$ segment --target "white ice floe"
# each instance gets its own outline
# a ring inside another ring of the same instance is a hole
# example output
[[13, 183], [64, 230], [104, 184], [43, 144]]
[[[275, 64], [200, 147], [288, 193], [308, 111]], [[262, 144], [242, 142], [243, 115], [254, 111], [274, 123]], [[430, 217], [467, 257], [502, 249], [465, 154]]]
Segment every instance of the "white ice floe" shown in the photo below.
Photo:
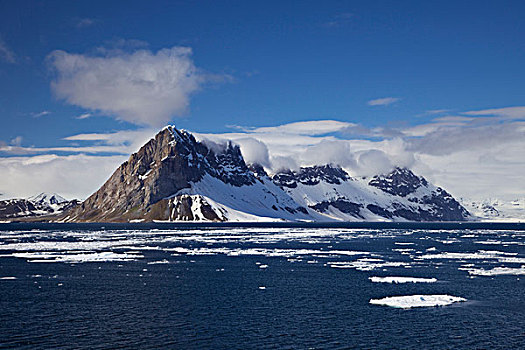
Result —
[[484, 241], [475, 241], [473, 242], [477, 244], [490, 245], [501, 245], [502, 243], [501, 241], [497, 240], [486, 240]]
[[39, 253], [14, 253], [13, 256], [15, 257], [28, 259], [29, 262], [41, 262], [50, 263], [54, 262], [69, 263], [102, 262], [127, 261], [137, 260], [144, 257], [138, 254], [134, 254], [109, 252], [90, 252], [88, 253], [71, 254], [49, 253], [45, 254]]
[[164, 260], [152, 261], [147, 263], [148, 265], [159, 264], [167, 264], [170, 262], [166, 259], [162, 259]]
[[386, 277], [381, 277], [373, 276], [368, 278], [372, 281], [370, 282], [381, 283], [396, 283], [394, 284], [403, 283], [433, 283], [437, 282], [437, 278], [427, 278], [405, 277], [396, 277], [392, 276]]
[[164, 250], [172, 251], [179, 254], [194, 255], [211, 255], [224, 254], [228, 256], [247, 256], [245, 255], [276, 257], [312, 256], [343, 256], [365, 255], [369, 255], [369, 252], [344, 250], [328, 250], [302, 249], [281, 249], [277, 248], [273, 249], [261, 248], [239, 248], [233, 249], [224, 247], [208, 248], [205, 247], [201, 248], [193, 248], [175, 247], [173, 248], [167, 248]]
[[525, 275], [525, 265], [524, 265], [520, 268], [498, 267], [489, 270], [481, 269], [467, 269], [467, 270], [470, 275], [481, 276], [488, 276], [511, 275]]
[[475, 252], [471, 253], [453, 252], [444, 252], [436, 254], [426, 254], [419, 257], [425, 259], [430, 259], [469, 260], [482, 260], [493, 259], [497, 260], [501, 262], [508, 262], [519, 263], [523, 261], [523, 258], [516, 257], [517, 253], [504, 252], [498, 251], [491, 251], [482, 250]]
[[468, 301], [464, 298], [447, 295], [409, 295], [407, 296], [399, 296], [387, 297], [380, 299], [370, 299], [369, 304], [389, 306], [396, 308], [401, 308], [405, 309], [419, 307], [429, 307], [444, 306], [449, 305], [456, 302], [461, 302]]
[[371, 262], [372, 259], [364, 260], [366, 259], [360, 259], [356, 261], [346, 262], [329, 262], [328, 265], [333, 268], [346, 269], [355, 269], [361, 271], [370, 271], [378, 268], [393, 267], [407, 267], [411, 264], [405, 262], [401, 262], [391, 261], [387, 262], [383, 261]]

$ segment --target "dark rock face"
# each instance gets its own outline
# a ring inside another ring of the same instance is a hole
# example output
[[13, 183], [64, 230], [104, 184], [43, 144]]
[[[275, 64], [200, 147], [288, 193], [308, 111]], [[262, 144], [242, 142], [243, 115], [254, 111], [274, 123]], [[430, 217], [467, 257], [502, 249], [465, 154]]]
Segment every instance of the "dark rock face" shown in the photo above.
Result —
[[419, 221], [465, 221], [471, 214], [457, 201], [447, 192], [441, 188], [437, 188], [436, 192], [433, 192], [431, 196], [424, 196], [422, 199], [422, 204], [429, 206], [432, 208], [427, 211], [423, 211], [424, 215], [422, 215], [423, 219]]
[[382, 217], [391, 219], [394, 216], [392, 212], [377, 205], [373, 204], [368, 204], [366, 207], [369, 211], [377, 215]]
[[363, 218], [360, 211], [363, 207], [363, 205], [356, 203], [351, 202], [345, 199], [339, 198], [339, 199], [328, 201], [324, 201], [310, 206], [310, 208], [320, 212], [326, 212], [329, 208], [331, 206], [346, 214], [349, 214], [355, 217]]
[[211, 175], [223, 181], [224, 182], [238, 187], [246, 185], [251, 185], [255, 183], [255, 176], [246, 165], [241, 153], [239, 146], [228, 143], [227, 147], [224, 153], [219, 154], [214, 157], [209, 153], [207, 158], [209, 166], [206, 170]]
[[422, 177], [417, 176], [411, 171], [405, 168], [395, 168], [392, 172], [387, 175], [381, 175], [375, 176], [370, 180], [368, 184], [390, 194], [404, 197], [416, 191], [419, 187], [428, 185], [428, 182]]
[[310, 186], [314, 186], [323, 181], [330, 184], [341, 184], [341, 182], [349, 180], [350, 176], [340, 167], [334, 167], [330, 165], [325, 165], [323, 166], [303, 167], [297, 172], [289, 170], [276, 174], [272, 179], [274, 183], [281, 187], [296, 188], [298, 183]]
[[263, 178], [268, 178], [269, 180], [269, 177], [267, 173], [264, 169], [260, 164], [251, 164], [247, 166], [249, 169], [259, 181], [262, 181]]
[[[189, 188], [191, 182], [197, 182], [207, 174], [219, 179], [224, 182], [238, 187], [255, 183], [256, 179], [245, 163], [238, 146], [228, 144], [223, 153], [216, 154], [204, 144], [197, 141], [190, 133], [171, 127], [166, 127], [136, 153], [132, 154], [128, 160], [120, 166], [100, 189], [92, 195], [77, 209], [69, 213], [71, 221], [126, 221], [136, 219], [143, 219], [148, 212], [152, 210], [151, 206], [185, 188]], [[169, 220], [169, 213], [160, 213], [156, 220]]]
[[0, 218], [5, 219], [20, 217], [29, 216], [34, 216], [34, 212], [38, 210], [36, 206], [31, 202], [25, 199], [12, 199], [10, 200], [4, 200], [0, 201]]
[[366, 206], [369, 210], [377, 215], [389, 218], [396, 216], [404, 218], [411, 221], [465, 221], [469, 216], [469, 212], [447, 192], [439, 187], [429, 195], [425, 195], [421, 197], [412, 196], [419, 188], [429, 186], [427, 180], [422, 177], [416, 176], [411, 170], [404, 168], [397, 168], [387, 175], [375, 176], [369, 181], [369, 185], [380, 189], [385, 192], [396, 196], [405, 197], [411, 202], [419, 206], [403, 206], [398, 204], [394, 206], [393, 210], [387, 210], [374, 205]]
[[[416, 175], [411, 171], [405, 168], [396, 168], [390, 174], [374, 176], [368, 183], [370, 187], [377, 188], [392, 196], [403, 198], [390, 204], [366, 203], [357, 203], [352, 199], [352, 193], [341, 193], [334, 187], [334, 194], [336, 199], [326, 199], [314, 204], [309, 204], [310, 208], [321, 213], [327, 213], [330, 207], [337, 209], [343, 213], [351, 215], [352, 217], [364, 219], [364, 213], [368, 212], [387, 219], [401, 218], [412, 221], [464, 221], [469, 217], [469, 213], [448, 193], [441, 188], [431, 189], [427, 180], [422, 177]], [[346, 181], [352, 181], [352, 179], [343, 169], [330, 166], [316, 166], [302, 169], [298, 172], [284, 171], [275, 175], [272, 180], [279, 186], [292, 194], [300, 183], [307, 186], [317, 186], [321, 181], [329, 184], [338, 185]], [[416, 193], [418, 189], [423, 191]]]
[[[209, 203], [204, 198], [200, 196], [181, 195], [170, 199], [164, 199], [156, 203], [148, 208], [144, 217], [145, 221], [158, 220], [159, 217], [163, 217], [167, 220], [172, 221], [200, 221], [204, 220], [213, 221], [225, 221], [224, 213], [219, 212], [215, 212]], [[192, 205], [199, 207], [199, 213], [195, 213], [192, 209]]]

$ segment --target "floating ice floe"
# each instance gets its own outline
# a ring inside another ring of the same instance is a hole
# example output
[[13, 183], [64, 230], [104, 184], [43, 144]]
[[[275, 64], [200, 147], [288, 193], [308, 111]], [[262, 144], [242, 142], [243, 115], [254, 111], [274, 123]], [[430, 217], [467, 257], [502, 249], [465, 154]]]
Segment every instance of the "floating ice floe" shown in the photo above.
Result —
[[475, 241], [473, 242], [477, 244], [492, 245], [501, 245], [502, 243], [501, 241], [497, 240], [486, 240], [484, 241]]
[[162, 259], [164, 260], [152, 261], [147, 263], [148, 265], [159, 264], [167, 264], [170, 262], [166, 259]]
[[498, 267], [489, 270], [481, 269], [467, 269], [467, 270], [470, 275], [483, 276], [488, 276], [511, 275], [525, 275], [525, 265], [520, 268]]
[[481, 260], [494, 259], [500, 262], [505, 263], [525, 263], [525, 258], [516, 257], [517, 253], [506, 252], [496, 251], [491, 251], [482, 250], [475, 252], [471, 253], [451, 252], [446, 252], [435, 254], [428, 254], [422, 255], [418, 258], [425, 259], [429, 259], [470, 260]]
[[369, 277], [370, 282], [381, 283], [397, 283], [395, 284], [402, 283], [433, 283], [437, 282], [437, 278], [427, 278], [405, 277], [397, 277], [391, 276], [387, 277], [383, 277], [371, 276], [373, 277]]
[[240, 249], [242, 248], [232, 249], [223, 247], [209, 248], [193, 248], [176, 247], [172, 248], [167, 248], [164, 250], [172, 251], [179, 254], [194, 255], [211, 255], [224, 254], [228, 256], [243, 256], [248, 255], [259, 256], [257, 255], [272, 257], [284, 257], [305, 256], [309, 255], [314, 256], [338, 256], [342, 255], [346, 256], [363, 255], [369, 255], [369, 252], [344, 250], [328, 250], [302, 249], [281, 249], [277, 248], [273, 249], [259, 248], [248, 248]]
[[396, 308], [401, 308], [405, 309], [419, 307], [429, 307], [444, 306], [449, 305], [456, 302], [462, 302], [467, 301], [467, 299], [459, 297], [447, 295], [410, 295], [406, 296], [399, 296], [387, 297], [380, 299], [370, 299], [369, 304], [389, 306]]
[[392, 267], [407, 267], [411, 264], [405, 262], [401, 262], [391, 261], [387, 262], [377, 259], [360, 259], [356, 261], [346, 262], [331, 262], [327, 263], [330, 267], [334, 268], [345, 269], [355, 269], [361, 271], [369, 271], [373, 270], [377, 268]]
[[29, 262], [50, 263], [56, 262], [67, 263], [103, 262], [126, 261], [133, 261], [143, 257], [142, 255], [125, 253], [105, 252], [88, 252], [90, 253], [70, 254], [65, 253], [63, 254], [55, 253], [57, 254], [27, 253], [14, 253], [13, 256], [20, 258], [26, 258]]

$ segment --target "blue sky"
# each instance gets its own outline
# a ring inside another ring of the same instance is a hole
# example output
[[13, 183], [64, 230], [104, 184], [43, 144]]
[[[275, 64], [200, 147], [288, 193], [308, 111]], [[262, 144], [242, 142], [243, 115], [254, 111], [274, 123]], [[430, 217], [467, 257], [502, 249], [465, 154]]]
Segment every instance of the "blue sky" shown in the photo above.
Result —
[[[337, 127], [323, 136], [347, 140], [358, 136], [364, 141], [393, 142], [396, 136], [405, 142], [403, 149], [417, 155], [409, 165], [443, 185], [465, 181], [467, 175], [446, 176], [435, 169], [463, 163], [450, 157], [469, 149], [469, 143], [453, 152], [448, 149], [458, 141], [446, 139], [447, 151], [418, 150], [441, 145], [435, 140], [464, 133], [470, 135], [473, 143], [483, 136], [502, 149], [493, 165], [504, 163], [504, 171], [521, 171], [524, 166], [517, 155], [525, 150], [520, 140], [525, 112], [524, 90], [525, 72], [525, 2], [515, 1], [183, 1], [0, 1], [0, 155], [5, 162], [14, 157], [26, 162], [43, 155], [61, 157], [87, 155], [100, 158], [100, 164], [107, 162], [103, 176], [137, 147], [136, 138], [109, 142], [107, 137], [73, 137], [86, 134], [112, 134], [133, 131], [146, 135], [168, 123], [202, 134], [218, 133], [224, 135], [266, 126], [276, 127], [293, 122], [332, 120], [348, 123], [344, 129]], [[135, 90], [133, 75], [139, 61], [151, 67], [156, 74], [172, 67], [181, 68], [181, 76], [168, 74], [170, 82], [153, 80], [151, 91], [167, 97], [152, 102], [143, 86]], [[86, 85], [85, 81], [94, 73], [105, 76], [113, 81], [124, 75], [122, 85], [112, 91], [102, 79]], [[471, 165], [475, 174], [486, 173], [487, 150], [478, 145], [477, 162]], [[510, 180], [514, 187], [502, 189], [508, 196], [525, 194], [516, 190], [523, 177]], [[87, 66], [82, 72], [66, 70], [72, 58]], [[400, 161], [382, 144], [374, 148], [384, 151], [392, 164]], [[479, 192], [479, 188], [489, 187], [499, 173], [466, 194]], [[103, 145], [108, 147], [95, 151], [66, 148]], [[68, 190], [66, 195], [85, 196], [89, 189], [80, 191]], [[409, 133], [415, 127], [432, 129], [432, 133]], [[115, 104], [119, 101], [134, 101], [125, 110]], [[13, 174], [13, 160], [9, 160], [4, 174]], [[448, 118], [456, 123], [443, 126], [437, 118]], [[42, 182], [39, 187], [59, 187], [54, 183]], [[353, 150], [362, 151], [354, 139]], [[0, 193], [13, 194], [8, 189], [0, 188]], [[107, 88], [109, 93], [91, 94]], [[450, 158], [431, 159], [439, 154]], [[249, 132], [249, 136], [259, 139], [257, 133]], [[509, 139], [516, 140], [517, 144], [507, 145]], [[273, 143], [267, 140], [270, 153]], [[454, 191], [461, 194], [461, 185]]]

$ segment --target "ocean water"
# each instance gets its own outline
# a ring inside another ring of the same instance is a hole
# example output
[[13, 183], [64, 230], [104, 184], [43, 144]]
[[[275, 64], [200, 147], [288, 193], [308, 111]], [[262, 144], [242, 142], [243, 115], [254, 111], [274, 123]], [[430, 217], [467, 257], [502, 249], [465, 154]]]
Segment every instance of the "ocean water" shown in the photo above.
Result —
[[[514, 349], [525, 348], [525, 230], [519, 225], [482, 226], [478, 225], [439, 224], [303, 225], [236, 225], [85, 225], [1, 224], [0, 229], [0, 348], [93, 349], [137, 348], [144, 349], [248, 349], [300, 349], [397, 348]], [[446, 295], [467, 300], [437, 307], [414, 307], [413, 300], [387, 305], [371, 304], [370, 299], [414, 295], [432, 301], [432, 295]], [[408, 277], [408, 283], [381, 283], [383, 277]]]

